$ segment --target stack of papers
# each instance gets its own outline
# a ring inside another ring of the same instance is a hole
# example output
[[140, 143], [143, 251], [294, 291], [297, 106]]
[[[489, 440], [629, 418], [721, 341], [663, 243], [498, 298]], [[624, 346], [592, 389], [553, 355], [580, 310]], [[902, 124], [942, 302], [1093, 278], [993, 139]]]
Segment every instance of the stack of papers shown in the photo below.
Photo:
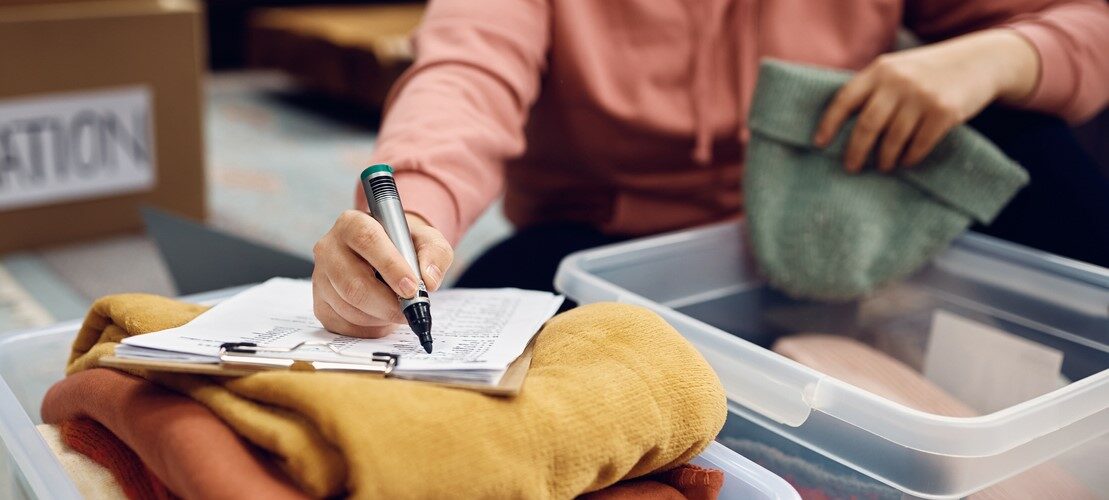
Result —
[[224, 301], [183, 326], [125, 339], [115, 354], [119, 358], [188, 363], [219, 363], [220, 345], [230, 342], [251, 342], [261, 347], [290, 348], [306, 341], [319, 344], [290, 353], [276, 353], [271, 356], [348, 363], [367, 360], [376, 352], [389, 352], [400, 356], [392, 377], [445, 382], [456, 381], [496, 385], [510, 364], [519, 357], [543, 324], [557, 312], [564, 298], [550, 293], [515, 289], [453, 289], [431, 293], [434, 349], [430, 355], [424, 352], [416, 337], [407, 326], [398, 326], [395, 331], [380, 339], [362, 339], [339, 335], [325, 330], [313, 314], [312, 287], [309, 281], [275, 278]]

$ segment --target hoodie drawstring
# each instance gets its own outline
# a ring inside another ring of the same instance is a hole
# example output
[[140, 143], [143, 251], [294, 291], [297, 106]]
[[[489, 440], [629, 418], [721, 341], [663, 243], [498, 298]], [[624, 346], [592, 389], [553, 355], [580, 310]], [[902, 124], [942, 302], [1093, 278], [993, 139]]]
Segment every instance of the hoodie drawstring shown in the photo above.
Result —
[[692, 16], [695, 26], [696, 34], [692, 89], [692, 101], [695, 124], [695, 140], [691, 158], [699, 165], [706, 166], [712, 163], [713, 134], [710, 114], [712, 103], [711, 97], [715, 75], [715, 66], [712, 59], [715, 54], [714, 44], [721, 28], [723, 13], [731, 0], [717, 0], [710, 2], [692, 1], [693, 9]]
[[741, 144], [746, 145], [750, 138], [750, 131], [748, 125], [748, 115], [759, 65], [758, 54], [759, 28], [757, 18], [757, 0], [738, 0], [736, 12], [736, 41], [739, 51], [739, 73], [737, 77], [738, 129], [738, 139]]
[[[712, 110], [712, 93], [716, 74], [713, 62], [715, 44], [723, 24], [723, 15], [733, 0], [715, 0], [710, 2], [694, 1], [692, 11], [696, 34], [692, 89], [692, 101], [695, 124], [695, 138], [692, 158], [698, 165], [707, 166], [712, 163], [714, 139], [710, 114]], [[735, 42], [738, 46], [739, 62], [739, 73], [737, 77], [738, 127], [738, 139], [741, 144], [746, 144], [750, 138], [747, 117], [754, 88], [753, 84], [758, 68], [758, 41], [757, 0], [735, 0]]]

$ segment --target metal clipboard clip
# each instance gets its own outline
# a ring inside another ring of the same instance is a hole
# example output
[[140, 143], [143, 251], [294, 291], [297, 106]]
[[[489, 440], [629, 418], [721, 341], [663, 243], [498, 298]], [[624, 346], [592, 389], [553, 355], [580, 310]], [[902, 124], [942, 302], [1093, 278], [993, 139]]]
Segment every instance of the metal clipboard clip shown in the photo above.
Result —
[[[376, 352], [369, 355], [347, 354], [338, 350], [327, 341], [305, 341], [290, 347], [275, 347], [259, 346], [255, 343], [249, 342], [225, 343], [220, 346], [219, 357], [222, 366], [230, 368], [263, 370], [272, 369], [283, 369], [293, 371], [343, 371], [378, 374], [382, 376], [389, 376], [394, 370], [399, 360], [399, 355], [385, 352]], [[324, 361], [291, 357], [283, 357], [265, 356], [265, 354], [284, 354], [293, 353], [305, 347], [324, 347], [336, 354], [347, 357], [365, 360], [346, 362]]]

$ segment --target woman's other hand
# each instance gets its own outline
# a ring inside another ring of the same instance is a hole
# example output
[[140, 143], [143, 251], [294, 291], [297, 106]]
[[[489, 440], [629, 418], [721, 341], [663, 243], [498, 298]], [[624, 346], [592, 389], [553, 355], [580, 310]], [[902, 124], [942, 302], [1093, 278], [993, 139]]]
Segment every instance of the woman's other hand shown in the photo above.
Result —
[[[388, 334], [394, 325], [406, 322], [399, 308], [398, 296], [410, 298], [418, 292], [416, 276], [389, 238], [383, 227], [367, 213], [356, 210], [347, 210], [340, 215], [332, 229], [317, 242], [313, 250], [315, 263], [312, 279], [315, 314], [324, 326], [332, 332], [364, 338], [377, 338]], [[443, 276], [453, 261], [453, 249], [441, 233], [416, 214], [406, 214], [421, 268], [420, 273], [428, 290], [433, 291], [441, 287]], [[376, 279], [375, 270], [380, 273], [382, 280]]]
[[858, 118], [843, 157], [845, 169], [850, 173], [860, 172], [873, 150], [876, 154], [878, 170], [890, 172], [897, 166], [911, 166], [920, 162], [952, 128], [967, 121], [994, 100], [1016, 102], [1030, 94], [1036, 85], [1039, 72], [1039, 60], [1034, 48], [1017, 33], [1006, 29], [992, 29], [917, 48], [883, 55], [861, 71], [842, 87], [827, 107], [813, 139], [817, 147], [827, 146], [849, 116], [857, 114]]

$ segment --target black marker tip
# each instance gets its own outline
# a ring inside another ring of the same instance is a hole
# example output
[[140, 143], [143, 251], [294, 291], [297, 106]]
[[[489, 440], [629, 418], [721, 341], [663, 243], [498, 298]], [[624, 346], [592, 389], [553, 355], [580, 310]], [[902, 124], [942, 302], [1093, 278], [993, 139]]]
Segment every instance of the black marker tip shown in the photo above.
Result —
[[432, 351], [432, 338], [431, 333], [432, 325], [432, 321], [430, 313], [430, 307], [428, 302], [419, 302], [410, 305], [404, 310], [404, 314], [412, 331], [417, 337], [425, 351], [430, 354]]

